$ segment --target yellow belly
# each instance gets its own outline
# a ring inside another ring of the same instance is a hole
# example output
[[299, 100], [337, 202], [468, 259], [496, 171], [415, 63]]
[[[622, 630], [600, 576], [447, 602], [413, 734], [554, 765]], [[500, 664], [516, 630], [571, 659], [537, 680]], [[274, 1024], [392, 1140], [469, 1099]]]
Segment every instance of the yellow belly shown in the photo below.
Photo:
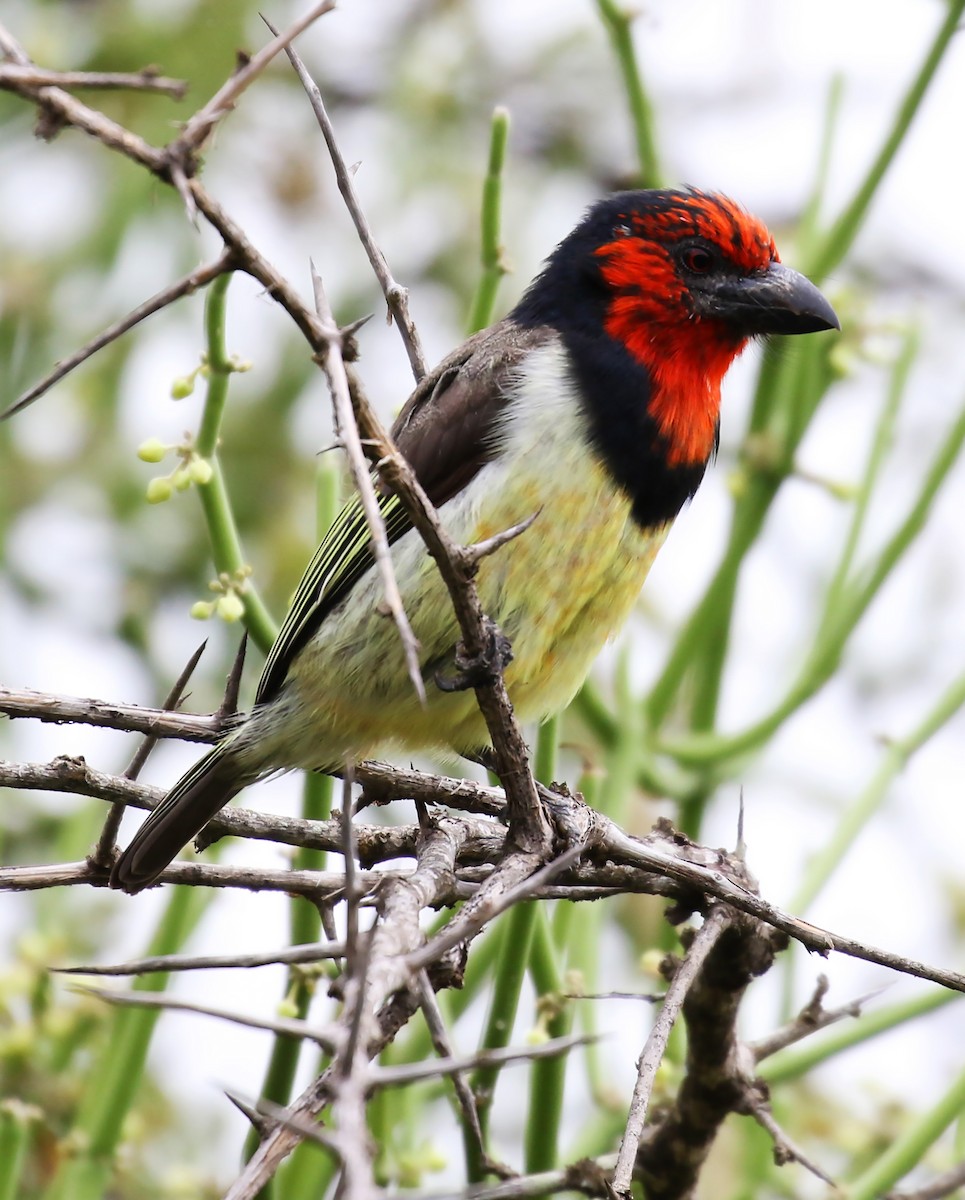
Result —
[[[518, 716], [525, 721], [540, 719], [565, 706], [579, 687], [604, 644], [625, 623], [667, 529], [641, 531], [632, 519], [630, 500], [614, 483], [590, 445], [585, 421], [557, 349], [549, 348], [529, 360], [537, 365], [519, 383], [526, 402], [509, 408], [499, 455], [440, 511], [452, 537], [464, 544], [481, 541], [538, 513], [530, 528], [482, 562], [477, 580], [483, 607], [510, 639], [514, 655], [505, 679]], [[392, 555], [404, 607], [419, 643], [428, 701], [421, 705], [407, 676], [399, 635], [385, 612], [379, 578], [370, 570], [297, 656], [264, 731], [264, 760], [318, 767], [373, 753], [390, 743], [410, 750], [440, 746], [466, 752], [490, 741], [472, 691], [447, 694], [433, 684], [434, 672], [453, 673], [452, 654], [460, 638], [448, 592], [417, 534], [411, 530], [394, 545]]]
[[[631, 519], [629, 501], [612, 487], [602, 468], [584, 463], [578, 479], [570, 472], [565, 485], [548, 486], [545, 480], [506, 489], [459, 534], [467, 543], [482, 540], [540, 510], [531, 528], [482, 562], [477, 582], [483, 606], [512, 642], [513, 659], [504, 676], [520, 720], [539, 720], [565, 706], [578, 689], [603, 645], [625, 622], [667, 530], [642, 533]], [[291, 667], [288, 692], [291, 709], [284, 736], [285, 755], [311, 767], [329, 765], [351, 755], [369, 755], [392, 745], [411, 750], [445, 747], [465, 752], [488, 744], [488, 734], [472, 691], [446, 693], [432, 683], [434, 670], [452, 673], [452, 651], [460, 639], [448, 593], [420, 542], [413, 533], [395, 559], [404, 606], [418, 638], [426, 677], [427, 703], [421, 706], [407, 677], [397, 630], [379, 605], [380, 585], [373, 577], [363, 581], [340, 610], [333, 613]]]

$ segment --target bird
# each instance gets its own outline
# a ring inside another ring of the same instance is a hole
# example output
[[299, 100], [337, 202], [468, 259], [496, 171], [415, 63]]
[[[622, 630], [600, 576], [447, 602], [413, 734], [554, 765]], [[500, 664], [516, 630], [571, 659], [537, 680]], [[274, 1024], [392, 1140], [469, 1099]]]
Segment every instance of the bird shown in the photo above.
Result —
[[[840, 329], [836, 314], [819, 288], [783, 263], [766, 225], [725, 195], [683, 188], [621, 191], [597, 200], [558, 245], [508, 316], [465, 341], [419, 382], [395, 422], [391, 433], [456, 543], [477, 544], [536, 515], [530, 528], [481, 561], [476, 582], [483, 607], [512, 645], [504, 680], [520, 721], [538, 721], [566, 707], [604, 645], [625, 623], [657, 553], [682, 507], [693, 497], [718, 446], [721, 382], [733, 361], [753, 338]], [[398, 631], [386, 616], [366, 522], [357, 499], [348, 503], [314, 554], [264, 666], [252, 710], [179, 780], [147, 818], [113, 866], [109, 885], [133, 894], [150, 885], [229, 799], [256, 780], [289, 768], [329, 771], [390, 746], [410, 751], [440, 748], [469, 756], [485, 749], [489, 738], [472, 691], [445, 689], [441, 679], [453, 669], [459, 632], [446, 587], [398, 498], [383, 488], [380, 499], [401, 599], [417, 640], [426, 695], [420, 700], [409, 676]]]

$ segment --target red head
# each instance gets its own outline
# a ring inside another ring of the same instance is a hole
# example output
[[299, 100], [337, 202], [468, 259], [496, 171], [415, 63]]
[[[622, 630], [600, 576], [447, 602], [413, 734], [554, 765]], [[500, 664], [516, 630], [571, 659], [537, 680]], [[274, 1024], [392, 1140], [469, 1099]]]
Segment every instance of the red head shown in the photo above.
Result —
[[692, 191], [625, 191], [593, 205], [579, 226], [559, 246], [517, 311], [525, 319], [541, 310], [544, 320], [566, 332], [578, 330], [589, 336], [592, 324], [625, 350], [646, 371], [649, 387], [647, 410], [664, 439], [668, 465], [705, 463], [716, 439], [721, 380], [733, 360], [754, 334], [801, 333], [839, 327], [837, 319], [824, 297], [806, 278], [782, 266], [773, 239], [763, 223], [723, 196]]

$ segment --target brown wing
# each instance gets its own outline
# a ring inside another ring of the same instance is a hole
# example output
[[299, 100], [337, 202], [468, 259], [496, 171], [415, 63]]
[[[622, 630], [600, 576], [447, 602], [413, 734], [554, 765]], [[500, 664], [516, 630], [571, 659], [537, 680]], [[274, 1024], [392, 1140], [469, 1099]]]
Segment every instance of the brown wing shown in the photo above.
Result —
[[471, 337], [422, 381], [404, 407], [392, 429], [392, 437], [413, 468], [434, 505], [438, 507], [462, 490], [494, 454], [498, 419], [507, 401], [508, 389], [523, 358], [550, 336], [546, 329], [525, 329], [506, 320]]
[[[421, 381], [400, 414], [391, 432], [435, 506], [440, 506], [466, 486], [493, 453], [495, 424], [506, 402], [508, 384], [525, 354], [545, 340], [546, 332], [522, 329], [505, 321], [470, 339]], [[296, 591], [292, 605], [268, 657], [256, 695], [257, 705], [271, 700], [282, 687], [294, 656], [314, 635], [332, 609], [344, 599], [374, 563], [365, 516], [356, 496], [352, 498], [329, 529]], [[383, 493], [380, 500], [390, 544], [401, 538], [412, 526], [397, 497]]]

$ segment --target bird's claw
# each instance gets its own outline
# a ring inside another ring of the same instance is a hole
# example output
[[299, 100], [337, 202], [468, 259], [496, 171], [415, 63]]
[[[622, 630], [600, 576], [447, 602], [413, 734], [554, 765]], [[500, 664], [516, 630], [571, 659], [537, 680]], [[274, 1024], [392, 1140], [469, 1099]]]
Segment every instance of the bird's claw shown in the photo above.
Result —
[[455, 673], [449, 676], [440, 670], [433, 674], [433, 682], [442, 692], [456, 692], [490, 684], [498, 680], [513, 658], [512, 646], [509, 640], [494, 623], [488, 622], [486, 633], [486, 644], [479, 655], [468, 655], [462, 643], [457, 646], [454, 653]]

